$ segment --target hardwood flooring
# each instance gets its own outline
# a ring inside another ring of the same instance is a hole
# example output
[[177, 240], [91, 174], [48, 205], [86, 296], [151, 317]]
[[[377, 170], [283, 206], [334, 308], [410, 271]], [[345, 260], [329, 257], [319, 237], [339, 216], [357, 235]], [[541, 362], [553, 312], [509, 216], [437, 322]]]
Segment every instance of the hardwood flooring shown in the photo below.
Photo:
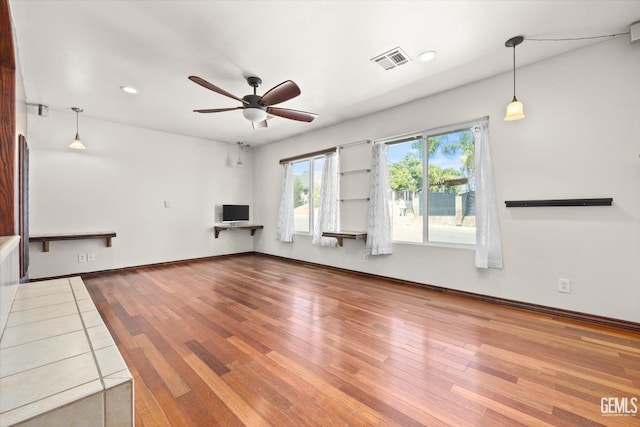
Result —
[[542, 426], [639, 425], [640, 393], [640, 333], [568, 320], [329, 269], [258, 255], [244, 255], [84, 278], [85, 283], [135, 379], [136, 426], [268, 426], [367, 426], [371, 425], [426, 426], [499, 426], [521, 425]]

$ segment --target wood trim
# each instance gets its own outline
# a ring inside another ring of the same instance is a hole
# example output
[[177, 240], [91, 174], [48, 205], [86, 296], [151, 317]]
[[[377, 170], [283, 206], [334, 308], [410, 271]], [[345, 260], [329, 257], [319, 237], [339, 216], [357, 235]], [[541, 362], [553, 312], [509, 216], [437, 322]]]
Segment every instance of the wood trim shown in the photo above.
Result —
[[333, 147], [325, 149], [312, 152], [303, 154], [287, 158], [282, 159], [278, 162], [281, 164], [292, 162], [298, 160], [314, 157], [334, 152], [336, 153], [337, 147]]
[[306, 261], [293, 259], [271, 254], [254, 252], [239, 253], [165, 262], [100, 271], [35, 279], [30, 279], [31, 282], [71, 277], [79, 275], [84, 278], [123, 273], [143, 268], [154, 268], [196, 262], [205, 262], [215, 259], [253, 255], [269, 257], [292, 263], [325, 268], [331, 270], [362, 277], [367, 277], [389, 281], [400, 285], [422, 287], [437, 292], [464, 297], [472, 299], [534, 312], [542, 313], [552, 316], [609, 327], [629, 330], [640, 333], [640, 323], [618, 319], [534, 304], [452, 289], [379, 275], [363, 272]]
[[121, 274], [142, 269], [166, 267], [176, 265], [180, 265], [192, 263], [203, 262], [214, 260], [239, 256], [256, 255], [261, 255], [252, 251], [244, 252], [232, 254], [226, 254], [187, 259], [140, 265], [103, 270], [88, 272], [76, 273], [64, 275], [43, 277], [41, 278], [29, 279], [29, 282], [37, 282], [49, 280], [69, 278], [72, 277], [81, 276], [83, 279], [105, 275]]
[[360, 276], [386, 280], [399, 284], [409, 286], [415, 286], [429, 289], [437, 292], [454, 295], [520, 309], [537, 312], [578, 321], [588, 322], [605, 326], [630, 330], [640, 333], [640, 323], [636, 322], [579, 312], [541, 305], [496, 297], [474, 293], [466, 291], [457, 290], [390, 277], [352, 270], [306, 261], [293, 259], [265, 253], [259, 253], [262, 255], [280, 259], [290, 262], [305, 264], [317, 267], [323, 267], [333, 270]]
[[0, 0], [0, 27], [1, 31], [0, 38], [0, 66], [15, 70], [15, 51], [13, 43], [13, 30], [8, 0]]
[[29, 173], [29, 148], [24, 135], [19, 135], [18, 140], [18, 159], [19, 163], [18, 167], [19, 177], [19, 211], [18, 215], [20, 240], [20, 278], [26, 277], [29, 265]]
[[18, 231], [16, 220], [16, 144], [15, 131], [16, 127], [15, 74], [15, 55], [13, 41], [13, 35], [8, 0], [0, 0], [0, 219], [0, 235], [15, 235]]

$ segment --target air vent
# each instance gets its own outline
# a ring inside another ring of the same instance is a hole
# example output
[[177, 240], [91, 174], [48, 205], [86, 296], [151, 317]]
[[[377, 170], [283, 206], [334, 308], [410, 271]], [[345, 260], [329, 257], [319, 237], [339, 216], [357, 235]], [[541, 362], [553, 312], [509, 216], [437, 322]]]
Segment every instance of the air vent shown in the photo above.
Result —
[[387, 70], [393, 69], [410, 61], [409, 57], [401, 48], [397, 47], [383, 54], [376, 56], [370, 60], [378, 64], [383, 68]]

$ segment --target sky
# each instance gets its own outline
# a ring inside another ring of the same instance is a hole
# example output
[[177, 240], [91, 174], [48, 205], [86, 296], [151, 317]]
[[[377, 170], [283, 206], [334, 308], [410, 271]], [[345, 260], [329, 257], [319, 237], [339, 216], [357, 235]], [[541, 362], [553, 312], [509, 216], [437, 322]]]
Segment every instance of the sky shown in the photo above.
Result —
[[[462, 165], [460, 160], [461, 152], [459, 151], [452, 155], [446, 156], [440, 149], [430, 157], [430, 163], [438, 166], [444, 169], [448, 168], [459, 169]], [[399, 144], [391, 145], [388, 147], [387, 158], [388, 162], [393, 163], [401, 161], [410, 151], [417, 155], [417, 151], [412, 148], [411, 142]]]

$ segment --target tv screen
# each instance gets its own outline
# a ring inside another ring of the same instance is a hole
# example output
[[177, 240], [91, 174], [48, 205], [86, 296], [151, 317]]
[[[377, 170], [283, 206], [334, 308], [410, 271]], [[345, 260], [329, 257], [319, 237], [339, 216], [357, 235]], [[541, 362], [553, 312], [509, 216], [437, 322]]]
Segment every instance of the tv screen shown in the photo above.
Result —
[[249, 205], [234, 205], [226, 204], [222, 206], [222, 222], [244, 222], [249, 221]]

